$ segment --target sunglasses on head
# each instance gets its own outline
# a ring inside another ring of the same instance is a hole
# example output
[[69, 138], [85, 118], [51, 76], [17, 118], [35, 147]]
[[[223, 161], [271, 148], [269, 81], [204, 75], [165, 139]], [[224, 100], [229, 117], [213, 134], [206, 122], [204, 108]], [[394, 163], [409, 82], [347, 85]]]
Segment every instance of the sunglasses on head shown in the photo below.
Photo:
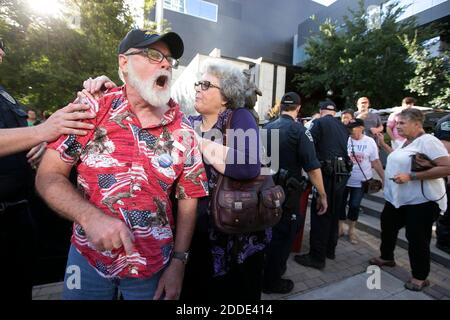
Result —
[[209, 89], [210, 87], [220, 89], [218, 90], [222, 89], [218, 86], [214, 85], [209, 81], [208, 81], [204, 80], [206, 81], [201, 81], [195, 82], [194, 86], [195, 90], [199, 85], [201, 87], [202, 91], [205, 91]]

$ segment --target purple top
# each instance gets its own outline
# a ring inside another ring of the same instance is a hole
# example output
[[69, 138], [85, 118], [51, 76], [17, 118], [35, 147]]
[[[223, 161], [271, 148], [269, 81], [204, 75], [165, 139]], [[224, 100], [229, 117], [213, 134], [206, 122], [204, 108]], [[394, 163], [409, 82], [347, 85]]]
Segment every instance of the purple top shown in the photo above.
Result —
[[[200, 199], [198, 205], [198, 214], [197, 229], [209, 232], [214, 266], [214, 276], [220, 276], [226, 274], [232, 262], [243, 263], [246, 258], [257, 252], [262, 251], [271, 240], [271, 228], [264, 231], [243, 234], [231, 235], [225, 234], [220, 232], [214, 228], [209, 210], [210, 196]], [[234, 144], [229, 141], [226, 145], [233, 148], [228, 152], [226, 165], [224, 175], [236, 179], [242, 180], [254, 178], [260, 174], [261, 165], [259, 159], [259, 129], [251, 113], [246, 108], [238, 108], [233, 111], [228, 109], [221, 113], [216, 123], [210, 131], [202, 134], [204, 138], [210, 138], [211, 130], [216, 129], [222, 132], [225, 127], [228, 118], [232, 113], [232, 118], [230, 126], [231, 129], [241, 129], [244, 131], [251, 129], [255, 132], [256, 143], [250, 140], [249, 135], [245, 138], [245, 144], [240, 143], [235, 135]], [[216, 184], [217, 178], [217, 172], [212, 166], [204, 162], [209, 184], [210, 195]], [[195, 130], [199, 131], [199, 126], [203, 116], [188, 116]], [[211, 139], [221, 144], [223, 141]]]

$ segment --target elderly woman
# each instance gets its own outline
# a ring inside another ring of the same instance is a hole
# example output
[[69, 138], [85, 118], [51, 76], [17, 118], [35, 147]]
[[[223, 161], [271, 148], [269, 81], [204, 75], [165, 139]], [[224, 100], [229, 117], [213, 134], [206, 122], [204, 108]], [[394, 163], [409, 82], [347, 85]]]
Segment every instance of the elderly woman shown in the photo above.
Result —
[[[423, 126], [424, 116], [418, 109], [407, 109], [399, 113], [396, 126], [399, 133], [406, 138], [405, 142], [393, 151], [380, 137], [379, 143], [389, 154], [385, 171], [384, 195], [386, 200], [385, 206], [381, 214], [381, 256], [370, 260], [371, 264], [382, 266], [395, 266], [394, 253], [397, 236], [400, 228], [405, 227], [408, 244], [408, 251], [412, 273], [412, 278], [404, 285], [408, 289], [414, 291], [420, 291], [429, 284], [428, 277], [430, 270], [430, 243], [432, 231], [432, 226], [441, 211], [445, 211], [447, 204], [446, 191], [443, 179], [438, 179], [450, 175], [450, 161], [446, 148], [437, 138], [424, 132]], [[425, 154], [437, 164], [430, 169], [419, 172], [411, 172], [411, 156], [419, 153]]]
[[[201, 115], [189, 117], [197, 132], [201, 133], [200, 146], [209, 183], [210, 196], [215, 187], [219, 173], [237, 180], [254, 178], [260, 174], [260, 164], [258, 154], [258, 127], [249, 110], [244, 108], [245, 88], [245, 79], [239, 70], [229, 65], [213, 61], [207, 65], [200, 81], [195, 84], [195, 109]], [[227, 300], [259, 300], [261, 296], [262, 277], [264, 258], [263, 251], [270, 240], [270, 230], [246, 234], [229, 235], [221, 233], [214, 227], [210, 210], [210, 197], [200, 199], [198, 206], [198, 219], [191, 246], [190, 260], [187, 266], [181, 299], [201, 301], [208, 300], [218, 301]], [[241, 144], [237, 143], [238, 139], [234, 136], [234, 149], [224, 146], [216, 133], [222, 133], [231, 118], [230, 128], [236, 130], [241, 129], [253, 136]], [[245, 159], [245, 163], [235, 161], [240, 158]]]
[[[344, 235], [344, 222], [348, 219], [348, 233], [349, 239], [352, 244], [357, 244], [358, 242], [356, 235], [355, 228], [359, 215], [360, 204], [364, 195], [364, 191], [362, 185], [363, 182], [373, 177], [372, 168], [374, 168], [380, 177], [384, 178], [384, 171], [378, 155], [378, 148], [373, 138], [369, 137], [364, 134], [364, 121], [361, 119], [353, 119], [348, 122], [347, 126], [351, 131], [347, 146], [349, 156], [352, 160], [353, 164], [352, 172], [345, 189], [343, 206], [341, 210], [339, 225], [339, 236]], [[347, 215], [346, 209], [347, 202], [349, 207]], [[349, 201], [347, 200], [350, 195]]]

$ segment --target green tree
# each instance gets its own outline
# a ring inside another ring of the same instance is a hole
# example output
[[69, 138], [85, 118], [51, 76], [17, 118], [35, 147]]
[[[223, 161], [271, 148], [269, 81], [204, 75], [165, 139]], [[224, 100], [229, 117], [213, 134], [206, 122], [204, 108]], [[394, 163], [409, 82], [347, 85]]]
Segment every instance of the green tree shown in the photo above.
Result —
[[[0, 37], [5, 39], [7, 50], [6, 61], [0, 67], [0, 75], [2, 84], [24, 104], [42, 110], [58, 108], [73, 100], [77, 91], [81, 89], [82, 81], [89, 77], [104, 74], [112, 76], [113, 80], [118, 81], [117, 70], [117, 47], [121, 39], [133, 26], [133, 21], [127, 5], [121, 0], [107, 0], [103, 1], [85, 0], [60, 0], [65, 3], [64, 7], [73, 9], [66, 16], [57, 18], [39, 15], [33, 12], [28, 5], [28, 1], [20, 0], [0, 0]], [[67, 22], [68, 18], [74, 18], [79, 21], [78, 25], [72, 25]]]
[[423, 98], [425, 106], [436, 108], [450, 109], [450, 52], [444, 52], [436, 56], [432, 56], [425, 46], [420, 44], [417, 39], [417, 35], [413, 35], [415, 36], [411, 39], [406, 36], [403, 37], [402, 42], [408, 51], [411, 61], [415, 67], [414, 75], [406, 86], [407, 89]]
[[396, 3], [387, 6], [380, 12], [379, 19], [373, 20], [366, 11], [364, 7], [364, 1], [360, 0], [357, 11], [349, 10], [351, 17], [345, 16], [343, 25], [338, 27], [335, 21], [327, 20], [321, 24], [317, 34], [309, 38], [305, 48], [308, 58], [302, 66], [304, 70], [295, 76], [294, 83], [302, 94], [314, 104], [325, 97], [327, 92], [332, 92], [332, 97], [343, 107], [353, 107], [357, 98], [364, 95], [370, 98], [372, 107], [377, 108], [397, 106], [406, 93], [405, 84], [413, 76], [413, 66], [408, 62], [408, 52], [401, 42], [399, 37], [414, 35], [416, 25], [414, 17], [397, 22], [398, 17], [405, 10]]

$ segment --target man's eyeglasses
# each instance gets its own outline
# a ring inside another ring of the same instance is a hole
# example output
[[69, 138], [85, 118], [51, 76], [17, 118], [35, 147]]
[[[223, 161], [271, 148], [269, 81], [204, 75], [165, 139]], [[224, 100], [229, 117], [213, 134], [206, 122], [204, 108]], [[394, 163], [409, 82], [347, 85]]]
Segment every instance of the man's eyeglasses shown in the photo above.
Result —
[[178, 60], [172, 57], [164, 55], [164, 54], [156, 49], [150, 48], [146, 48], [141, 50], [128, 53], [124, 54], [127, 56], [132, 55], [143, 54], [152, 62], [158, 63], [162, 62], [165, 58], [169, 63], [173, 69], [177, 68], [179, 63]]
[[201, 87], [202, 91], [206, 91], [207, 90], [211, 87], [216, 88], [220, 90], [221, 88], [218, 86], [214, 85], [209, 81], [204, 80], [206, 81], [201, 81], [195, 82], [194, 87], [195, 88], [197, 88], [199, 86]]

